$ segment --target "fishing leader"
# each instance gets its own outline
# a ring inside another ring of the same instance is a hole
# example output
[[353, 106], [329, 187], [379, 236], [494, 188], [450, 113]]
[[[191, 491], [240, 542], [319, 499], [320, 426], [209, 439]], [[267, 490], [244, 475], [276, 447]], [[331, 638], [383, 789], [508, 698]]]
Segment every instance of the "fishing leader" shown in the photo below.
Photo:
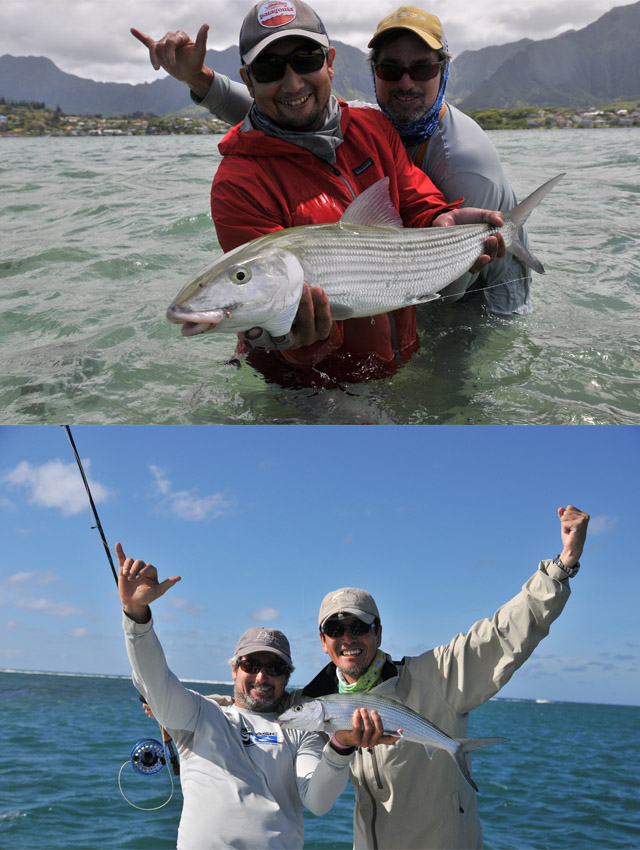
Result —
[[[383, 177], [389, 177], [391, 198], [406, 227], [444, 226], [484, 222], [499, 227], [505, 222], [500, 212], [460, 206], [462, 198], [449, 204], [430, 179], [411, 161], [390, 121], [377, 110], [353, 109], [331, 94], [335, 52], [320, 17], [302, 0], [286, 0], [275, 8], [271, 2], [257, 3], [244, 18], [240, 33], [241, 76], [255, 102], [247, 116], [218, 145], [222, 158], [211, 187], [211, 210], [219, 242], [225, 253], [264, 234], [283, 228], [337, 221], [354, 198]], [[264, 376], [286, 386], [333, 386], [339, 380], [358, 381], [390, 375], [419, 348], [414, 305], [373, 317], [334, 321], [323, 289], [305, 286], [291, 334], [275, 340], [258, 328], [240, 337], [239, 351]], [[503, 238], [497, 234], [486, 239], [485, 252], [471, 268], [475, 272], [506, 253]], [[153, 60], [154, 40], [135, 29], [131, 32], [150, 48]]]

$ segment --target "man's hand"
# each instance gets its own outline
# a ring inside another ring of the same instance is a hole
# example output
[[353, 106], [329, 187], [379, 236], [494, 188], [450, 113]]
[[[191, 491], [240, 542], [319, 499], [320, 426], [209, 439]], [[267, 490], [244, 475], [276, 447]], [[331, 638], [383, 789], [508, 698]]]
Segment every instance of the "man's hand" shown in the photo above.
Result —
[[[441, 214], [434, 221], [432, 225], [441, 227], [446, 226], [466, 224], [486, 223], [496, 227], [501, 227], [505, 224], [502, 212], [492, 211], [469, 207], [463, 207]], [[480, 271], [487, 265], [499, 257], [504, 257], [506, 253], [506, 248], [502, 234], [495, 234], [488, 237], [484, 245], [485, 253], [480, 256], [469, 270], [470, 273], [474, 274]]]
[[207, 94], [215, 73], [205, 65], [208, 24], [200, 26], [195, 43], [185, 31], [170, 32], [158, 41], [134, 28], [130, 30], [133, 35], [149, 49], [150, 62], [156, 71], [162, 68], [175, 78], [187, 84], [198, 97], [202, 98]]
[[561, 562], [567, 567], [571, 568], [577, 563], [583, 551], [586, 538], [588, 523], [591, 516], [571, 505], [570, 506], [558, 508], [558, 514], [561, 524], [561, 534], [563, 549], [560, 555]]
[[336, 733], [336, 738], [339, 744], [344, 747], [372, 748], [380, 744], [389, 745], [395, 744], [400, 737], [385, 735], [381, 718], [376, 711], [372, 710], [370, 716], [365, 708], [355, 709], [352, 716], [353, 730], [342, 730]]
[[138, 559], [127, 558], [120, 543], [116, 543], [116, 553], [119, 564], [119, 570], [118, 587], [124, 612], [136, 622], [141, 623], [149, 622], [150, 617], [149, 604], [161, 596], [176, 583], [181, 580], [179, 576], [173, 576], [159, 584], [156, 568], [150, 564]]
[[300, 303], [291, 330], [292, 341], [286, 341], [282, 338], [274, 338], [261, 328], [252, 328], [242, 336], [250, 347], [261, 349], [276, 349], [295, 350], [327, 339], [331, 331], [332, 321], [328, 298], [324, 290], [320, 287], [311, 288], [304, 282]]

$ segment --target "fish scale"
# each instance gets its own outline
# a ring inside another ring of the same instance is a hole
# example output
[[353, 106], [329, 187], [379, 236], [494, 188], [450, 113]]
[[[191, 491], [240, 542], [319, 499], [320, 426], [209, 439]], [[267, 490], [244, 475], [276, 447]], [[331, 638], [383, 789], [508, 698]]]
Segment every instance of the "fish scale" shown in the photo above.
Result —
[[260, 326], [276, 337], [288, 333], [295, 319], [304, 283], [325, 289], [333, 319], [339, 320], [376, 315], [436, 299], [439, 291], [465, 273], [483, 253], [487, 236], [500, 232], [509, 251], [541, 274], [545, 270], [518, 238], [518, 231], [530, 214], [563, 175], [559, 175], [534, 191], [527, 199], [505, 214], [503, 227], [475, 224], [422, 228], [404, 228], [389, 195], [389, 178], [384, 178], [366, 189], [347, 209], [339, 222], [300, 226], [271, 232], [223, 255], [191, 279], [167, 310], [167, 319], [182, 325], [182, 334], [189, 336], [211, 330], [238, 333]]

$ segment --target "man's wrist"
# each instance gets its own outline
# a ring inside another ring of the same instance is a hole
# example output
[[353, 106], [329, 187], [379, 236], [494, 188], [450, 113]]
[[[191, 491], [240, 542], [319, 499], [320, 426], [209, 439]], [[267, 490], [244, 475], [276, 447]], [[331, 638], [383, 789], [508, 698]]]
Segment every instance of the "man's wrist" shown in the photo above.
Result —
[[580, 569], [580, 563], [578, 559], [567, 553], [563, 550], [560, 554], [553, 559], [553, 562], [565, 573], [567, 577], [574, 577]]
[[148, 605], [141, 608], [126, 606], [123, 605], [123, 611], [126, 616], [133, 621], [139, 624], [147, 624], [151, 619], [151, 610]]
[[211, 86], [214, 76], [214, 71], [204, 65], [200, 72], [186, 80], [185, 81], [195, 96], [197, 98], [201, 100], [205, 98]]

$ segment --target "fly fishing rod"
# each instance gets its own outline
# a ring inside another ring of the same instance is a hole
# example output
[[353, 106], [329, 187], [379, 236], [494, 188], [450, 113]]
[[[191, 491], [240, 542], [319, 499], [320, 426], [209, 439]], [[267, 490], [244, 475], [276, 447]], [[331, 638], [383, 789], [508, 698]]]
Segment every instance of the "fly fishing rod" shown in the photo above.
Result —
[[[103, 530], [91, 492], [88, 481], [71, 432], [70, 425], [64, 426], [74, 454], [84, 485], [95, 522], [95, 526], [93, 526], [99, 533], [117, 587], [118, 584], [118, 574], [114, 565], [110, 549]], [[178, 758], [171, 737], [161, 725], [160, 728], [164, 744], [167, 749], [175, 776], [180, 774], [180, 767]], [[146, 703], [146, 699], [141, 695], [141, 700]]]

